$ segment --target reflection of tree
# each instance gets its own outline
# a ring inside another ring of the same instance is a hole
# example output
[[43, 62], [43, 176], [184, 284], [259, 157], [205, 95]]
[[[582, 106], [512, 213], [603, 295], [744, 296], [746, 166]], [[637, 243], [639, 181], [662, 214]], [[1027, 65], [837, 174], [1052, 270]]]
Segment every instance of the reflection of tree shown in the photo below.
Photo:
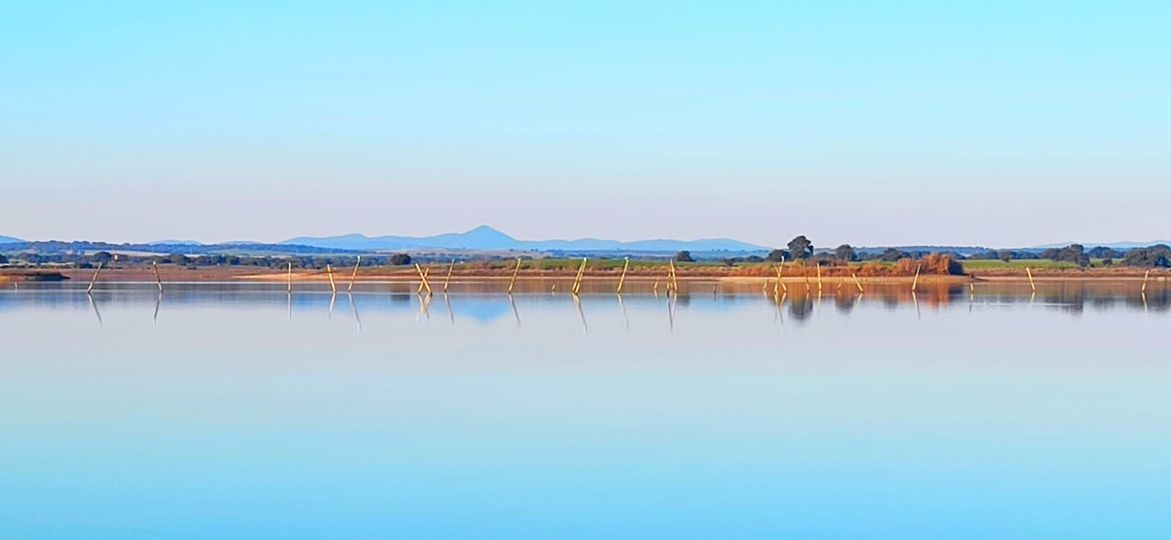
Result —
[[792, 301], [789, 305], [789, 310], [793, 318], [799, 322], [803, 322], [809, 319], [812, 315], [814, 303], [809, 295], [804, 295], [799, 297], [794, 297]]
[[848, 314], [856, 307], [856, 295], [838, 294], [834, 296], [833, 301], [835, 308], [839, 313]]

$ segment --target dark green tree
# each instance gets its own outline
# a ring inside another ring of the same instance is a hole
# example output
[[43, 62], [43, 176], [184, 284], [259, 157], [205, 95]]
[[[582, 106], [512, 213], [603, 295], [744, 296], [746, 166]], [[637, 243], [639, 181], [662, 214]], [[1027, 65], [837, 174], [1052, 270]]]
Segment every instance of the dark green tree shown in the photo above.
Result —
[[843, 244], [835, 249], [834, 253], [836, 259], [847, 262], [852, 262], [858, 259], [856, 251], [849, 244]]
[[806, 236], [800, 235], [789, 242], [787, 246], [789, 253], [793, 259], [806, 259], [813, 255], [814, 245]]
[[689, 251], [685, 250], [678, 252], [673, 259], [677, 262], [695, 262], [691, 255]]

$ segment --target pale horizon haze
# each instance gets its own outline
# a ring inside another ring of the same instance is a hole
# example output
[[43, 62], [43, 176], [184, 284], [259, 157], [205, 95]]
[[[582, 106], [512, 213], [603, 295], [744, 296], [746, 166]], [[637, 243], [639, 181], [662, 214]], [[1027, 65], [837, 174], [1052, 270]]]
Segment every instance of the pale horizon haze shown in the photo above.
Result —
[[0, 20], [0, 235], [39, 240], [160, 241], [279, 241], [297, 236], [438, 234], [488, 224], [520, 239], [599, 237], [619, 240], [726, 237], [772, 247], [805, 233], [818, 245], [977, 245], [1011, 247], [1067, 242], [1145, 241], [1171, 238], [1165, 203], [1171, 199], [1171, 5], [1158, 2], [991, 2], [963, 5], [933, 2], [463, 2], [103, 3], [7, 2]]

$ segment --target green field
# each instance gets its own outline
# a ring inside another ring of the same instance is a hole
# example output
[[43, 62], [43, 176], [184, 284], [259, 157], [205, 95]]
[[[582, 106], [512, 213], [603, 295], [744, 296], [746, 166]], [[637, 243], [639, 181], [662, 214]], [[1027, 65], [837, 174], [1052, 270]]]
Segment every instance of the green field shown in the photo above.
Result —
[[[1063, 270], [1070, 269], [1079, 269], [1078, 265], [1070, 262], [1059, 262], [1047, 259], [1035, 259], [1031, 260], [1012, 260], [1007, 262], [999, 260], [967, 260], [961, 261], [966, 272], [985, 270], [1016, 269], [1021, 271], [1026, 268]], [[1102, 259], [1091, 259], [1091, 267], [1105, 267]]]

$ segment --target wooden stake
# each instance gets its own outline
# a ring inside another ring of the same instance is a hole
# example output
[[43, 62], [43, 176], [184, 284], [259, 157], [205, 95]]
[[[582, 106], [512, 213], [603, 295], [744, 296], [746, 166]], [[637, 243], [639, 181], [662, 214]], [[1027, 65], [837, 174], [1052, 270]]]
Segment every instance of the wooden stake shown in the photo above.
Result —
[[922, 264], [921, 263], [917, 266], [915, 275], [912, 286], [912, 292], [916, 291]]
[[287, 287], [287, 291], [291, 293], [292, 287], [292, 261], [288, 262]]
[[103, 267], [104, 262], [99, 262], [99, 265], [96, 270], [86, 291], [88, 295], [91, 292], [95, 285], [97, 279]]
[[152, 267], [156, 278], [156, 282], [158, 287], [159, 292], [162, 293], [163, 291], [163, 287], [156, 261], [152, 261]]
[[1144, 295], [1147, 289], [1147, 284], [1150, 273], [1150, 270], [1147, 270], [1144, 276], [1143, 282], [1142, 285], [1142, 292]]
[[572, 294], [576, 296], [579, 294], [581, 284], [584, 277], [584, 274], [588, 260], [587, 258], [583, 258], [573, 285], [572, 290]]
[[623, 289], [624, 283], [625, 278], [629, 267], [629, 257], [626, 257], [623, 268], [619, 283], [616, 290], [616, 294], [621, 294]]
[[336, 294], [336, 286], [333, 274], [331, 265], [327, 264], [327, 272], [332, 292]]
[[864, 293], [864, 289], [861, 283], [856, 274], [857, 273], [852, 273], [852, 276], [860, 292], [860, 293]]
[[516, 261], [516, 266], [509, 285], [507, 293], [510, 294], [513, 292], [515, 283], [522, 263], [522, 260], [519, 256]]
[[1026, 270], [1028, 277], [1032, 290], [1035, 294], [1036, 288], [1034, 280], [1029, 267], [1026, 267]]
[[453, 273], [454, 265], [456, 260], [453, 258], [450, 263], [448, 272], [444, 282], [443, 288], [443, 292], [447, 292], [451, 278]]
[[818, 262], [817, 265], [817, 281], [819, 293], [822, 289], [822, 277], [821, 273], [820, 262]]
[[429, 297], [432, 293], [431, 288], [427, 279], [427, 275], [422, 269], [418, 263], [415, 263], [415, 266], [419, 275], [421, 279], [421, 286], [426, 289]]
[[356, 261], [347, 290], [347, 294], [351, 292], [355, 282], [357, 273], [360, 265], [361, 257], [362, 256], [358, 255]]

